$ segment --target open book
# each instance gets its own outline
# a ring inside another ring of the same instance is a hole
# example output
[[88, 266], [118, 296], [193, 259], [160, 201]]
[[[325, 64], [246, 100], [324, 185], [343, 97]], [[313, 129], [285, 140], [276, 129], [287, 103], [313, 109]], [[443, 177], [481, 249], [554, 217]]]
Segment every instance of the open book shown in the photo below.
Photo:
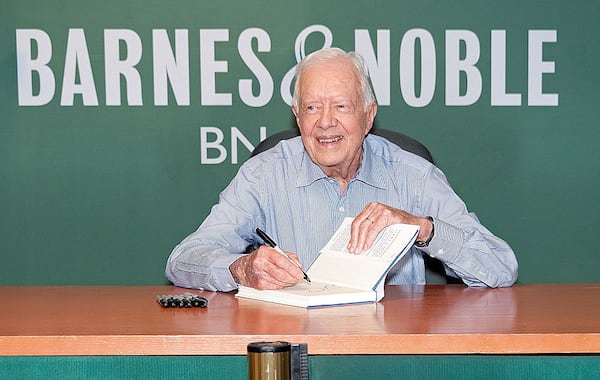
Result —
[[400, 260], [411, 248], [419, 232], [419, 227], [415, 225], [399, 224], [390, 225], [380, 232], [370, 249], [359, 255], [349, 253], [347, 248], [350, 238], [350, 229], [353, 218], [345, 218], [341, 225], [320, 253], [307, 272], [311, 282], [301, 280], [296, 285], [279, 290], [260, 290], [240, 285], [238, 290], [237, 297], [248, 298], [302, 307], [328, 306], [351, 303], [376, 302], [383, 298], [385, 277], [394, 264]]

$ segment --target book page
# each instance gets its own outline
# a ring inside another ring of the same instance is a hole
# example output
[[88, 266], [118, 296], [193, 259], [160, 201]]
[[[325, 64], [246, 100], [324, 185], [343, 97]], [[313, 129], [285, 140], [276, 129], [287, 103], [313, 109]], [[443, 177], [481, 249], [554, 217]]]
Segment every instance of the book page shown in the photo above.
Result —
[[296, 306], [304, 307], [327, 306], [350, 303], [367, 302], [376, 302], [376, 293], [371, 290], [365, 290], [340, 286], [340, 285], [311, 282], [311, 283], [301, 280], [295, 285], [279, 290], [259, 290], [239, 285], [236, 297], [247, 298]]
[[312, 281], [336, 284], [342, 286], [359, 288], [360, 289], [373, 289], [380, 277], [391, 264], [381, 260], [373, 260], [359, 255], [345, 254], [321, 254], [306, 272]]
[[[370, 249], [358, 255], [364, 257], [377, 258], [388, 261], [394, 259], [398, 252], [393, 249], [392, 245], [396, 243], [397, 238], [405, 239], [406, 238], [398, 235], [404, 233], [409, 240], [412, 237], [413, 229], [404, 230], [398, 225], [393, 225], [386, 228], [377, 236]], [[346, 254], [356, 256], [348, 251], [347, 247], [350, 240], [351, 232], [351, 224], [354, 218], [345, 218], [340, 227], [322, 250], [321, 253], [334, 254]]]
[[346, 218], [308, 270], [307, 273], [312, 280], [317, 281], [364, 289], [374, 289], [385, 276], [393, 264], [409, 251], [418, 233], [419, 227], [414, 225], [396, 224], [387, 227], [379, 234], [371, 248], [367, 251], [358, 255], [352, 254], [346, 249], [350, 238], [350, 228], [353, 218]]
[[317, 282], [313, 281], [309, 282], [302, 280], [296, 284], [292, 286], [285, 288], [280, 292], [288, 294], [293, 294], [309, 296], [322, 295], [327, 295], [340, 294], [352, 292], [357, 292], [361, 289], [355, 289], [342, 286], [334, 284]]

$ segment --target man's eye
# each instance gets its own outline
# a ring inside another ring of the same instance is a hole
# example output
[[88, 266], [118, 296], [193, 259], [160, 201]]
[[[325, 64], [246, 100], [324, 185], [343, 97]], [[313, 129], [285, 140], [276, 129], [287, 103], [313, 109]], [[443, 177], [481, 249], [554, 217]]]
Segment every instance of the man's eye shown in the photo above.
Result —
[[315, 105], [309, 105], [305, 107], [305, 112], [310, 114], [311, 113], [316, 113], [318, 111], [318, 107]]

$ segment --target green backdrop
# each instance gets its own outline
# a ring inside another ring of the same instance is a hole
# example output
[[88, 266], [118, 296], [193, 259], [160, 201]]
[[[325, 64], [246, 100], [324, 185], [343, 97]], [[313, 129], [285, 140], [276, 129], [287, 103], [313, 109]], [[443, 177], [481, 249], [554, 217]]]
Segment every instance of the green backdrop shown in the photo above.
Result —
[[[596, 231], [600, 225], [600, 212], [596, 196], [600, 178], [598, 110], [600, 3], [592, 1], [410, 1], [225, 1], [80, 1], [2, 0], [0, 8], [0, 285], [124, 285], [165, 284], [164, 263], [174, 245], [196, 228], [249, 153], [248, 143], [255, 146], [263, 135], [295, 126], [280, 85], [303, 49], [306, 54], [329, 42], [348, 50], [373, 51], [380, 106], [376, 126], [401, 131], [425, 142], [457, 191], [485, 225], [512, 245], [520, 261], [520, 283], [600, 281]], [[216, 143], [212, 127], [222, 132], [223, 143]], [[234, 131], [243, 136], [230, 144]], [[506, 104], [491, 95], [500, 92]], [[454, 106], [454, 98], [469, 104]], [[302, 31], [312, 31], [304, 41]]]

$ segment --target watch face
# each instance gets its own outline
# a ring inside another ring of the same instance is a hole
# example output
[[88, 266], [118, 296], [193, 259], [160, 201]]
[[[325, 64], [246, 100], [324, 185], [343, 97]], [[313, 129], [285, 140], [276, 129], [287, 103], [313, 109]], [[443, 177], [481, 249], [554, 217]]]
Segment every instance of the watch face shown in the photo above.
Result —
[[419, 240], [417, 241], [415, 241], [414, 245], [416, 245], [418, 247], [426, 247], [427, 245], [427, 243], [423, 241]]
[[421, 240], [417, 240], [415, 241], [414, 245], [420, 248], [427, 247], [432, 239], [434, 234], [435, 226], [433, 222], [433, 218], [431, 217], [426, 217], [431, 221], [432, 225], [432, 229], [430, 233], [430, 235], [426, 241]]

